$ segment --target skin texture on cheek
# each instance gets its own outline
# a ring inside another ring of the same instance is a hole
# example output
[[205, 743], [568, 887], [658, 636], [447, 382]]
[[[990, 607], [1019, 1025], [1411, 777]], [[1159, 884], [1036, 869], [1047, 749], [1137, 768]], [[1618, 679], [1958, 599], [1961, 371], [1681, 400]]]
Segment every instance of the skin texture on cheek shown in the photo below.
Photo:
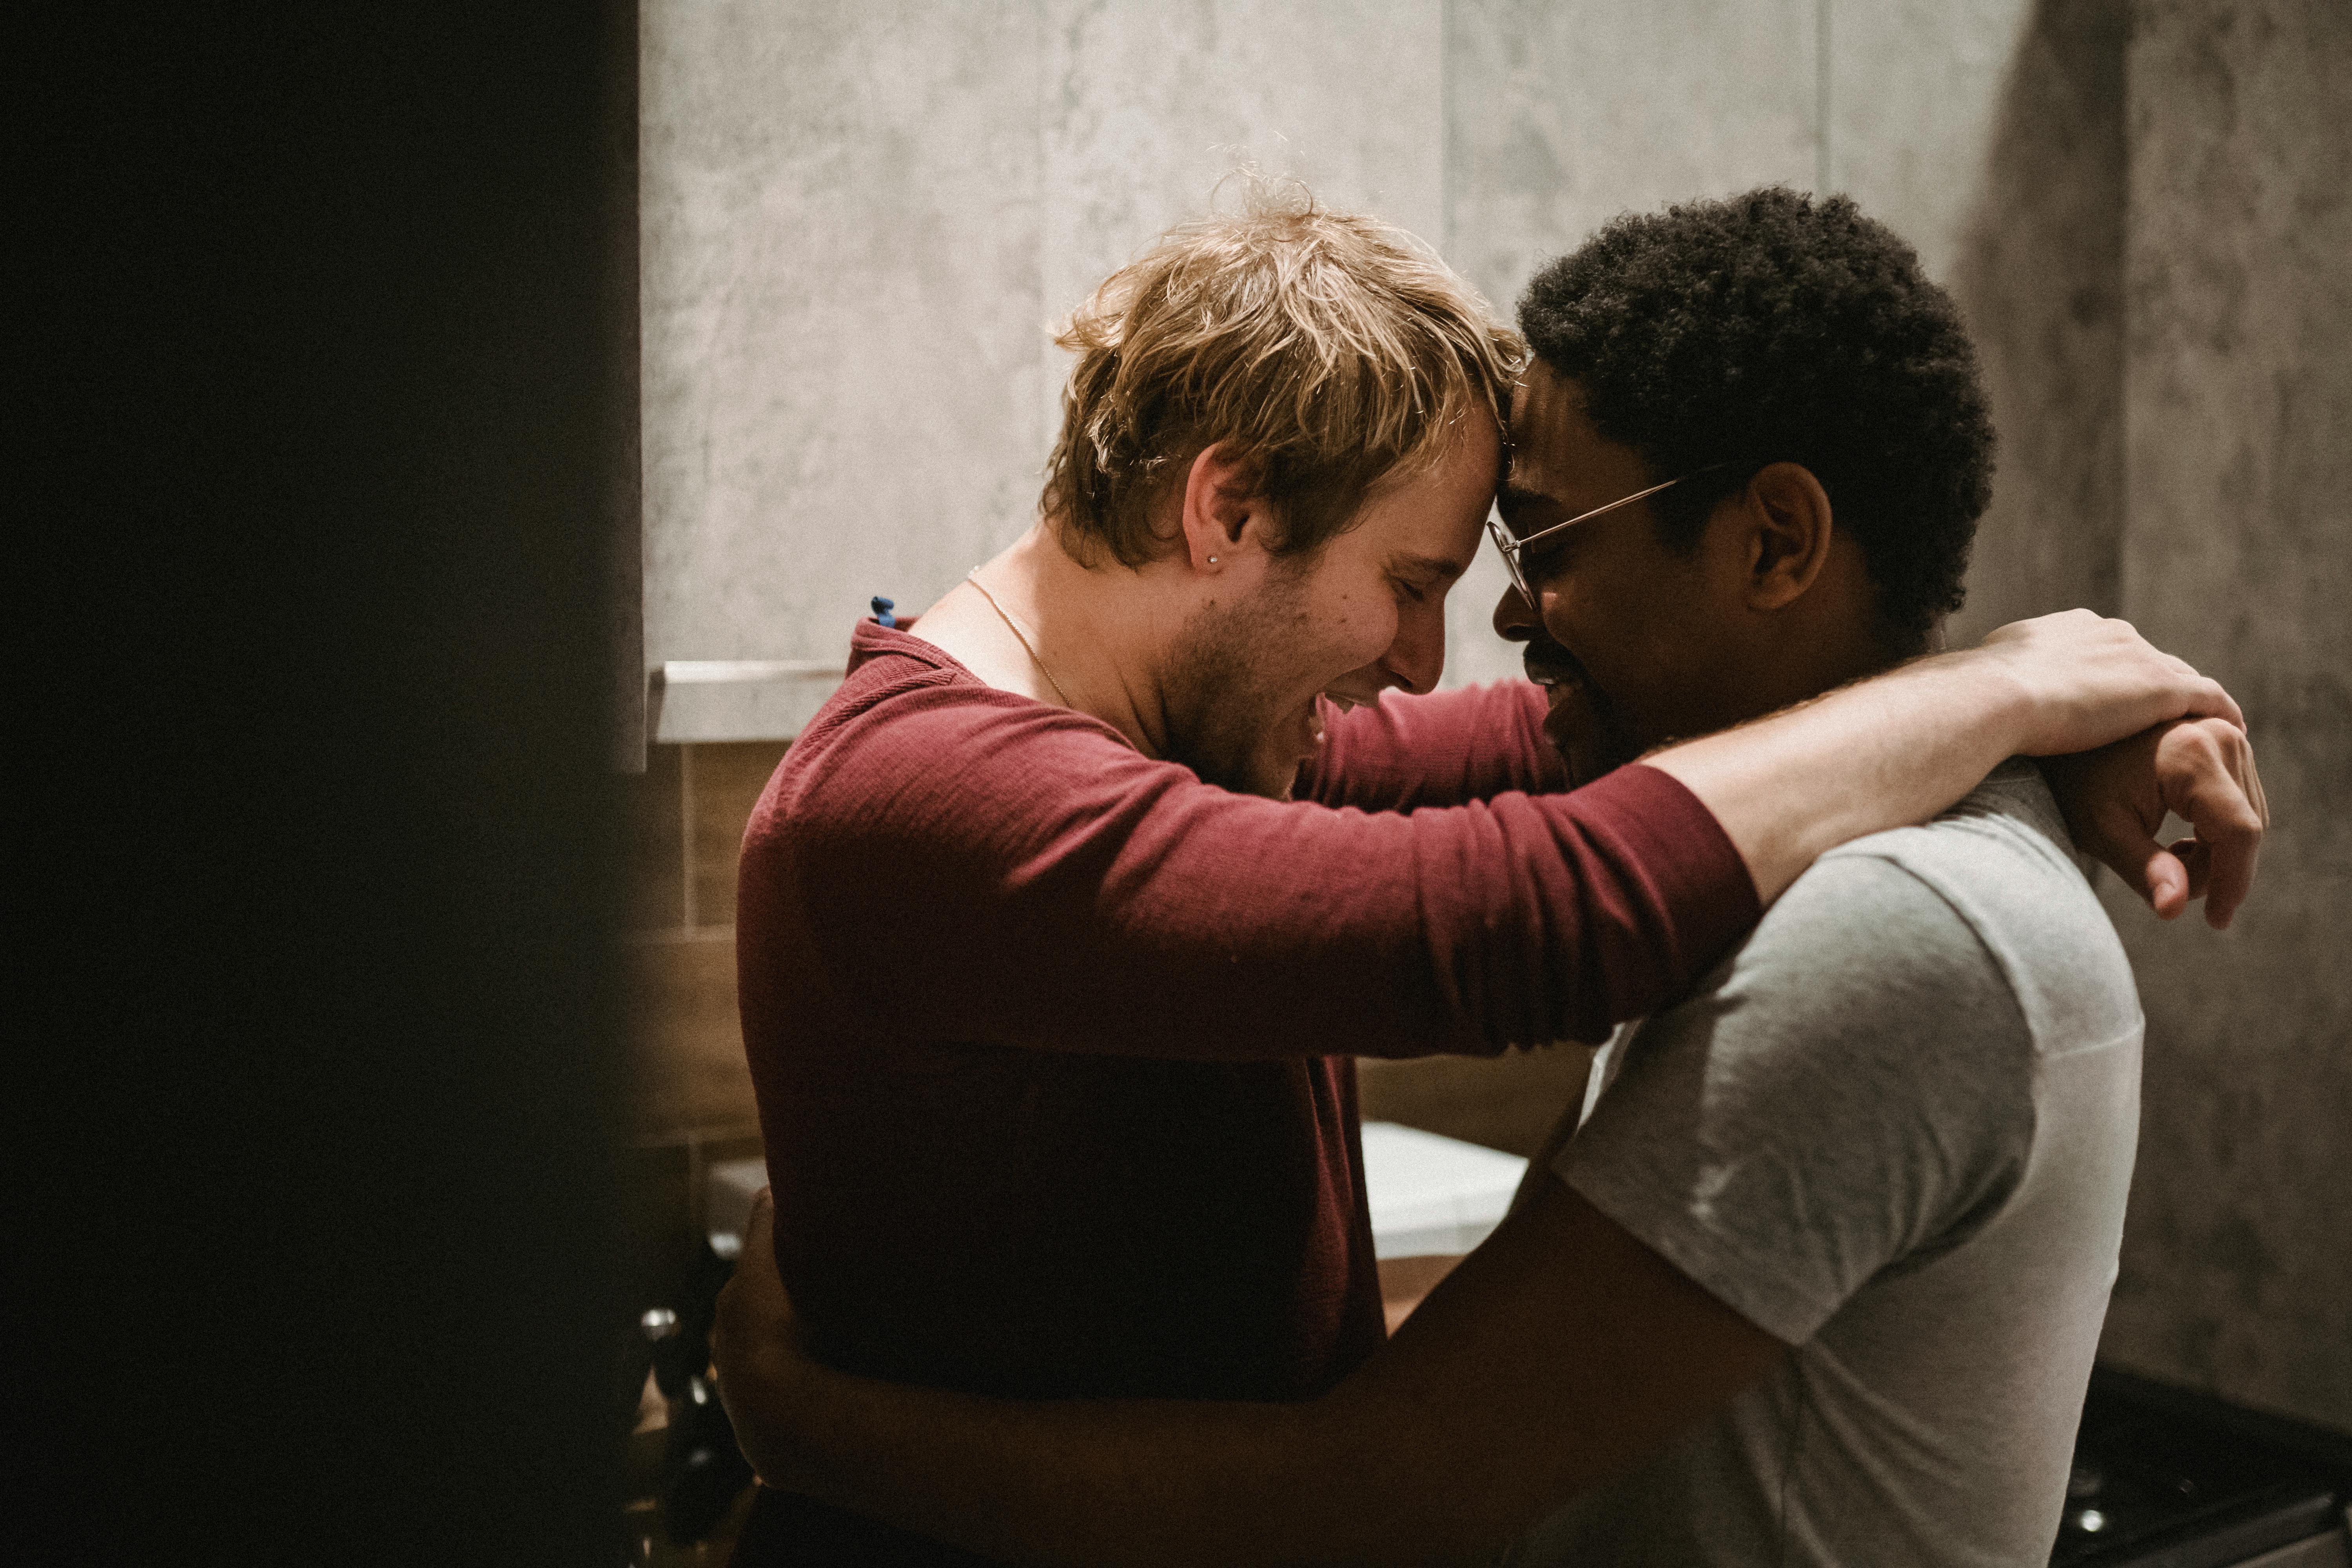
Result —
[[1310, 552], [1274, 560], [1245, 598], [1214, 600], [1196, 614], [1177, 637], [1160, 680], [1167, 755], [1227, 789], [1284, 799], [1318, 740], [1318, 695], [1325, 690], [1356, 701], [1373, 701], [1383, 688], [1433, 686], [1442, 670], [1444, 594], [1475, 552], [1490, 492], [1498, 445], [1490, 430], [1459, 441], [1437, 471], [1415, 474], [1376, 498], [1354, 524]]
[[1590, 700], [1609, 765], [1618, 765], [1652, 748], [1720, 728], [1739, 715], [1726, 711], [1727, 692], [1719, 677], [1735, 667], [1738, 657], [1731, 635], [1738, 606], [1727, 605], [1700, 556], [1677, 553], [1658, 539], [1651, 518], [1632, 508], [1626, 517], [1598, 520], [1545, 605], [1546, 628], [1577, 660], [1593, 686]]
[[1332, 625], [1321, 622], [1307, 593], [1306, 572], [1284, 563], [1248, 598], [1211, 606], [1193, 617], [1171, 654], [1163, 683], [1168, 755], [1221, 788], [1284, 799], [1311, 747], [1308, 729], [1316, 693], [1347, 668], [1331, 646]]

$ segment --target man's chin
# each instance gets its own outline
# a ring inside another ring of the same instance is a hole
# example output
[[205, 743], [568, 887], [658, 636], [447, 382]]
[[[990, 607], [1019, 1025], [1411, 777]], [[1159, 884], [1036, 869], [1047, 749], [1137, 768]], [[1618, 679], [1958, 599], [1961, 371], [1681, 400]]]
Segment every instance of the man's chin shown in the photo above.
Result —
[[1549, 708], [1542, 729], [1563, 759], [1571, 789], [1590, 784], [1630, 762], [1636, 753], [1623, 743], [1596, 701], [1583, 687], [1565, 683], [1549, 689]]
[[1234, 755], [1232, 751], [1206, 755], [1196, 752], [1172, 755], [1169, 758], [1191, 768], [1202, 781], [1234, 794], [1255, 795], [1286, 803], [1294, 798], [1297, 780], [1312, 755], [1301, 756], [1294, 747], [1256, 747]]

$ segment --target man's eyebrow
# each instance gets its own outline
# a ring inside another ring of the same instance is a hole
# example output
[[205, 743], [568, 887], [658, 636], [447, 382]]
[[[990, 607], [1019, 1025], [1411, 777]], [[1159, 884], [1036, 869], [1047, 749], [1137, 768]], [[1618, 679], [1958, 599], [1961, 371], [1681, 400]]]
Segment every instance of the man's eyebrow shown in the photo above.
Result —
[[1398, 569], [1423, 574], [1433, 577], [1449, 581], [1458, 578], [1468, 570], [1469, 562], [1417, 553], [1405, 553], [1395, 558], [1394, 564]]

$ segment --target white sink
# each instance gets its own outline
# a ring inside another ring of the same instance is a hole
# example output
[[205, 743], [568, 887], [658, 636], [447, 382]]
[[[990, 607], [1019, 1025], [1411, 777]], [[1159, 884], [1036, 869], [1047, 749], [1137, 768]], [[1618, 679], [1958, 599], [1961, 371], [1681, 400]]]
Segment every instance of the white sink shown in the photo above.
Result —
[[1375, 1254], [1381, 1258], [1468, 1252], [1501, 1221], [1528, 1166], [1524, 1158], [1396, 1123], [1365, 1122], [1362, 1138]]

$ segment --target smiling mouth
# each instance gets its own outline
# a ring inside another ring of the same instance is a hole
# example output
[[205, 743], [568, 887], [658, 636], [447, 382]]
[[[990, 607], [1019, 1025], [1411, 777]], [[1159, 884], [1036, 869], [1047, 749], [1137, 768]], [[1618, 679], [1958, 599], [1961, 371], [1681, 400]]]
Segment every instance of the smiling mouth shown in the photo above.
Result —
[[1573, 654], [1557, 646], [1529, 650], [1524, 660], [1528, 679], [1545, 689], [1548, 709], [1541, 729], [1568, 766], [1571, 787], [1586, 784], [1638, 756], [1640, 751], [1622, 712]]
[[1305, 724], [1307, 744], [1305, 754], [1310, 756], [1319, 750], [1325, 739], [1327, 716], [1322, 704], [1327, 701], [1342, 715], [1359, 707], [1377, 706], [1377, 698], [1327, 689], [1317, 692], [1306, 705]]
[[1564, 648], [1554, 647], [1538, 650], [1531, 647], [1522, 660], [1526, 674], [1530, 681], [1544, 688], [1555, 701], [1567, 691], [1578, 690], [1591, 691], [1592, 684], [1589, 675], [1579, 661]]
[[1311, 698], [1306, 705], [1299, 728], [1304, 740], [1297, 752], [1302, 763], [1313, 757], [1320, 749], [1324, 742], [1326, 731], [1325, 715], [1320, 701]]
[[1376, 699], [1359, 695], [1352, 695], [1327, 689], [1318, 695], [1330, 701], [1344, 713], [1360, 706], [1370, 706], [1376, 702]]

